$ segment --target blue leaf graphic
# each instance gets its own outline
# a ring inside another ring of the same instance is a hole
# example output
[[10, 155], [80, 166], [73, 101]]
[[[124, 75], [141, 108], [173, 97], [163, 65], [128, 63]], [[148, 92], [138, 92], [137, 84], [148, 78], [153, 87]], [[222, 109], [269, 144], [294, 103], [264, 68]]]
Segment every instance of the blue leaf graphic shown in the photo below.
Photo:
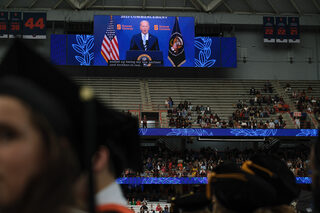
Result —
[[204, 67], [211, 67], [215, 64], [216, 60], [214, 59], [213, 59], [206, 61], [206, 63], [204, 65]]
[[194, 44], [196, 48], [200, 49], [200, 50], [204, 48], [204, 46], [201, 42], [197, 41], [195, 41]]
[[78, 44], [82, 47], [84, 46], [84, 42], [85, 43], [83, 38], [82, 35], [76, 35], [76, 39]]
[[93, 48], [94, 44], [94, 38], [93, 37], [91, 38], [87, 41], [86, 50], [87, 51], [89, 51]]
[[211, 49], [207, 48], [205, 48], [204, 51], [206, 58], [207, 59], [209, 59], [211, 55]]
[[90, 65], [90, 54], [88, 52], [84, 54], [85, 64], [83, 65]]
[[204, 64], [206, 61], [205, 55], [203, 51], [200, 51], [199, 55], [199, 59], [201, 62], [201, 64]]
[[81, 54], [85, 53], [84, 52], [84, 49], [80, 46], [77, 44], [72, 44], [73, 49], [77, 52]]
[[195, 57], [194, 63], [195, 61], [195, 66], [198, 67], [202, 67], [201, 62], [197, 59]]
[[84, 59], [80, 56], [75, 56], [76, 60], [81, 64], [79, 65], [83, 65], [85, 63]]
[[90, 53], [90, 62], [94, 57], [94, 53]]
[[213, 39], [209, 39], [207, 40], [206, 40], [205, 44], [205, 48], [211, 48], [212, 40]]

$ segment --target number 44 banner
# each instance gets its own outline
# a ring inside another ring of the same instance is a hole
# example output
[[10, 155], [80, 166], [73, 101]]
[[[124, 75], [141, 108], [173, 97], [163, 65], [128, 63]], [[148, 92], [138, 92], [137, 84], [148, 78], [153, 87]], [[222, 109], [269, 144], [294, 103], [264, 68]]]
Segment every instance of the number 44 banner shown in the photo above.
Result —
[[26, 39], [46, 39], [46, 13], [29, 13], [25, 12], [24, 14], [23, 12], [23, 38]]

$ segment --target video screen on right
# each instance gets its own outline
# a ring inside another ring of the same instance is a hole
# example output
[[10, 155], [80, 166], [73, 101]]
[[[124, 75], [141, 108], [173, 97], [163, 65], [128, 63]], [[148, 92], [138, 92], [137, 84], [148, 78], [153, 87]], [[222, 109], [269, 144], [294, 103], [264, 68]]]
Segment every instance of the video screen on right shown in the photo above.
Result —
[[195, 37], [194, 43], [195, 47], [195, 59], [194, 63], [195, 67], [214, 67], [219, 68], [223, 67], [228, 68], [237, 68], [237, 60], [236, 37]]

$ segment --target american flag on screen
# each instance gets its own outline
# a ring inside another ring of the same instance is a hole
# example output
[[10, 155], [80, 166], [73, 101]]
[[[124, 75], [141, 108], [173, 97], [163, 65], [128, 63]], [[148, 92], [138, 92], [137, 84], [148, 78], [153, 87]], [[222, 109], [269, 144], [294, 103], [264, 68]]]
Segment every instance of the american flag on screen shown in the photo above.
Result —
[[107, 28], [101, 47], [101, 53], [104, 58], [108, 64], [109, 59], [110, 60], [119, 60], [119, 47], [117, 37], [116, 37], [114, 24], [112, 16], [110, 16], [110, 20], [108, 24]]

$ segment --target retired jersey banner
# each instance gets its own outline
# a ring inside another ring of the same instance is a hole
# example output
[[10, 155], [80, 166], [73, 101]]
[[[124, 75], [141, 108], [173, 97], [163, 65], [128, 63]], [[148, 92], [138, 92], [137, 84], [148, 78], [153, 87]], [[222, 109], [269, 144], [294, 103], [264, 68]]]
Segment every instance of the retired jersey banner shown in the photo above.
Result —
[[9, 38], [12, 38], [21, 37], [23, 31], [22, 30], [22, 13], [20, 12], [10, 12], [9, 29]]
[[28, 12], [23, 14], [23, 38], [26, 39], [46, 39], [46, 13], [32, 13]]
[[194, 46], [194, 17], [178, 17], [156, 16], [120, 16], [98, 15], [94, 17], [94, 60], [93, 64], [97, 66], [163, 66], [170, 67], [174, 66], [193, 67], [195, 51]]
[[286, 43], [288, 42], [287, 29], [287, 17], [276, 17], [276, 42], [279, 43]]
[[288, 17], [288, 35], [289, 43], [300, 43], [300, 30], [299, 17]]
[[0, 38], [8, 38], [8, 12], [4, 11], [0, 11]]
[[275, 28], [275, 22], [274, 24], [275, 18], [273, 17], [263, 17], [264, 33], [264, 42], [267, 43], [275, 43], [276, 39]]

